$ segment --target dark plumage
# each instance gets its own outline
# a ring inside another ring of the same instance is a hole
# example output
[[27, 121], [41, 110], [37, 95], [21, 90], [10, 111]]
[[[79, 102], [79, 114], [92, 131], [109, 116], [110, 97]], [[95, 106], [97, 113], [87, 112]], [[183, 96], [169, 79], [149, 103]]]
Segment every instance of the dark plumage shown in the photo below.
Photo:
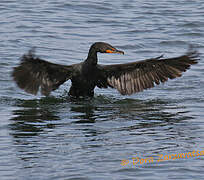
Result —
[[48, 95], [66, 81], [70, 79], [72, 83], [69, 93], [69, 95], [74, 97], [87, 96], [92, 97], [94, 94], [94, 89], [96, 86], [100, 88], [109, 88], [107, 87], [115, 88], [123, 95], [130, 95], [134, 93], [142, 91], [145, 89], [152, 88], [156, 84], [163, 83], [169, 79], [173, 79], [182, 75], [182, 73], [189, 69], [192, 64], [196, 64], [198, 60], [198, 52], [190, 50], [185, 55], [173, 58], [164, 59], [162, 56], [155, 58], [123, 64], [107, 65], [98, 65], [97, 52], [104, 53], [117, 53], [124, 54], [124, 52], [118, 50], [109, 44], [102, 42], [97, 42], [92, 45], [89, 51], [87, 59], [83, 62], [67, 66], [51, 63], [36, 57], [32, 51], [22, 57], [20, 65], [14, 68], [12, 75], [14, 80], [20, 88], [24, 89], [27, 92], [36, 95], [40, 88], [43, 95]]

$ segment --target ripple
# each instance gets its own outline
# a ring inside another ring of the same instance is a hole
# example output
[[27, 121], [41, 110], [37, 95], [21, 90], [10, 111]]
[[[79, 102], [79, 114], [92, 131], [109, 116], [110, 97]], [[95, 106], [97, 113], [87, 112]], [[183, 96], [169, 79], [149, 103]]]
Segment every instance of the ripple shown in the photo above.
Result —
[[176, 40], [175, 41], [169, 40], [167, 41], [161, 41], [160, 44], [163, 45], [173, 46], [174, 45], [178, 46], [179, 45], [187, 45], [188, 43], [184, 41], [180, 41]]

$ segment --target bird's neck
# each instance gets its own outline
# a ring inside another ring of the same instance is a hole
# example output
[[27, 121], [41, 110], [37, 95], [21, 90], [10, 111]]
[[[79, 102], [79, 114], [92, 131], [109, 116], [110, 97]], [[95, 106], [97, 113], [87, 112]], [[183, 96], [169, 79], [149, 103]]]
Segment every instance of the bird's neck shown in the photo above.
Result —
[[95, 48], [93, 47], [91, 47], [89, 51], [88, 56], [86, 60], [87, 63], [94, 65], [96, 65], [98, 61], [97, 54], [97, 52]]

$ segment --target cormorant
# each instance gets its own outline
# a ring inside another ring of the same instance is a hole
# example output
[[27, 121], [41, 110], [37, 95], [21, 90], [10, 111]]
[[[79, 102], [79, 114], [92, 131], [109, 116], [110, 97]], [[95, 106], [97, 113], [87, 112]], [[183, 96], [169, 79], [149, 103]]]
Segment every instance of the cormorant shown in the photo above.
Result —
[[186, 54], [178, 57], [170, 58], [162, 58], [162, 56], [145, 60], [122, 64], [104, 65], [98, 64], [97, 53], [117, 53], [124, 54], [124, 52], [119, 50], [107, 43], [103, 42], [96, 42], [90, 47], [88, 55], [85, 61], [71, 65], [62, 65], [51, 63], [36, 57], [32, 51], [22, 56], [20, 65], [13, 69], [12, 76], [17, 85], [28, 93], [36, 95], [40, 88], [42, 94], [46, 96], [50, 94], [51, 91], [55, 90], [66, 81], [70, 79], [72, 84], [68, 94], [72, 97], [94, 97], [94, 89], [96, 86], [100, 88], [109, 88], [107, 87], [115, 88], [123, 95], [130, 95], [144, 90], [165, 82], [169, 79], [173, 79], [182, 75], [182, 73], [189, 69], [192, 64], [196, 64], [198, 60], [198, 52], [190, 49]]

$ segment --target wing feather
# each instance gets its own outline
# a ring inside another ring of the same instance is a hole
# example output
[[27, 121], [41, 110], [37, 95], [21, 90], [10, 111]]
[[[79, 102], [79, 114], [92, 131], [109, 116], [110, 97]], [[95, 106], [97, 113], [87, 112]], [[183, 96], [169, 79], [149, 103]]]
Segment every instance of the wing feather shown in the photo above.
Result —
[[21, 59], [21, 62], [19, 66], [15, 67], [12, 73], [12, 76], [17, 85], [22, 89], [23, 89], [28, 93], [30, 93], [36, 95], [40, 87], [42, 95], [49, 95], [51, 91], [52, 91], [58, 88], [59, 86], [70, 78], [72, 74], [72, 66], [68, 66], [60, 65], [48, 62], [37, 57], [36, 57], [32, 51], [29, 51], [29, 53], [24, 55]]
[[166, 59], [161, 56], [156, 58], [139, 61], [131, 63], [111, 65], [97, 65], [101, 71], [103, 75], [103, 80], [105, 80], [104, 85], [105, 83], [107, 88], [107, 86], [115, 88], [123, 95], [130, 95], [137, 92], [143, 91], [144, 89], [153, 88], [156, 84], [158, 85], [165, 82], [169, 79], [173, 79], [181, 76], [183, 71], [184, 72], [191, 67], [190, 66], [197, 63], [199, 59], [199, 55], [197, 51], [189, 50], [185, 55], [173, 58], [168, 58]]

